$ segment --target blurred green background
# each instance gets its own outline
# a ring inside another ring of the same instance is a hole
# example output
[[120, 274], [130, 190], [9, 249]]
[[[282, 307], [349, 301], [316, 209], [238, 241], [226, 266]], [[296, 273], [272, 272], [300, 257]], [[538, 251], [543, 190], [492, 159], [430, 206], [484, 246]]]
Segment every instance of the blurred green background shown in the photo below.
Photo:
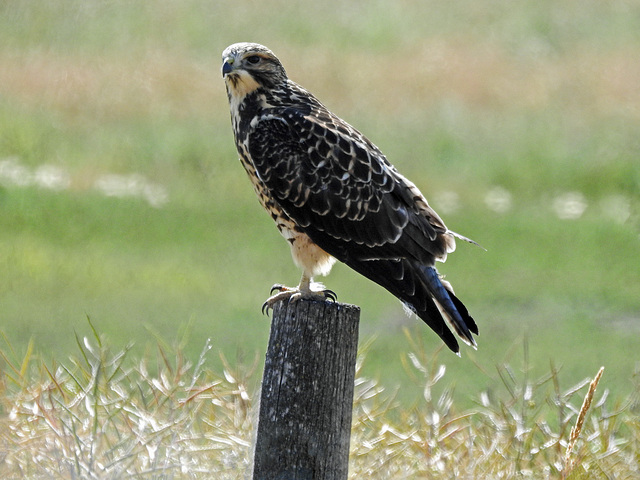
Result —
[[[250, 362], [265, 351], [270, 323], [259, 311], [272, 283], [297, 284], [299, 273], [291, 261], [289, 249], [259, 205], [235, 153], [224, 86], [220, 73], [220, 52], [238, 40], [264, 43], [280, 57], [291, 78], [315, 93], [329, 108], [361, 130], [422, 190], [450, 228], [478, 241], [487, 251], [463, 243], [441, 268], [480, 325], [479, 350], [463, 349], [462, 358], [443, 351], [439, 357], [460, 398], [467, 399], [495, 385], [497, 364], [507, 361], [521, 368], [525, 341], [532, 375], [541, 375], [555, 364], [568, 382], [577, 382], [606, 366], [603, 384], [619, 396], [629, 392], [640, 358], [640, 6], [638, 1], [361, 1], [347, 2], [275, 1], [4, 0], [0, 4], [0, 329], [19, 355], [31, 340], [42, 357], [63, 359], [77, 348], [75, 335], [90, 332], [86, 317], [117, 346], [133, 341], [138, 356], [155, 347], [155, 337], [183, 343], [188, 354], [196, 359], [207, 337], [231, 362]], [[370, 344], [363, 373], [400, 388], [400, 397], [414, 402], [421, 394], [404, 367], [411, 338], [435, 352], [441, 341], [417, 319], [406, 316], [398, 300], [339, 264], [325, 282], [344, 301], [362, 306], [361, 342]]]

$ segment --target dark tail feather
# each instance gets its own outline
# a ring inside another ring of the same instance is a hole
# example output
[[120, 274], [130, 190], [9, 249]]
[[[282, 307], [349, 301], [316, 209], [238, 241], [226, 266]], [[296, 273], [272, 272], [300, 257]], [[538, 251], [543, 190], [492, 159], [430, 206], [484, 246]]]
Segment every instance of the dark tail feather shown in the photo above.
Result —
[[423, 273], [429, 289], [440, 307], [449, 324], [456, 332], [460, 337], [466, 343], [475, 348], [477, 346], [471, 332], [478, 334], [477, 325], [462, 302], [454, 295], [451, 287], [448, 283], [441, 280], [435, 268], [421, 266], [420, 268]]
[[469, 330], [475, 335], [479, 335], [479, 331], [477, 326], [474, 320], [470, 315], [465, 305], [456, 297], [451, 289], [447, 289], [447, 292], [457, 310], [460, 314]]
[[382, 286], [399, 299], [437, 334], [452, 351], [459, 352], [459, 346], [453, 333], [448, 329], [448, 322], [465, 342], [475, 347], [475, 342], [470, 332], [478, 333], [477, 326], [462, 303], [453, 293], [448, 283], [440, 280], [435, 268], [415, 264], [407, 260], [394, 260], [346, 261], [348, 265], [359, 273]]

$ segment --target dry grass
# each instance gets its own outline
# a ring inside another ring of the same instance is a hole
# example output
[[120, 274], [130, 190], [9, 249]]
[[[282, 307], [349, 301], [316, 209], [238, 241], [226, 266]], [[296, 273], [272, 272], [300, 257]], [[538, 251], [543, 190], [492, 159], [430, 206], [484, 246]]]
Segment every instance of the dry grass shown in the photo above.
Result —
[[[517, 57], [500, 46], [489, 42], [466, 41], [432, 38], [411, 50], [410, 54], [397, 52], [366, 54], [362, 52], [341, 54], [344, 58], [336, 59], [335, 52], [322, 51], [278, 52], [293, 77], [316, 92], [324, 87], [321, 98], [341, 95], [333, 101], [348, 108], [361, 108], [363, 101], [372, 103], [379, 112], [405, 114], [413, 109], [419, 100], [420, 108], [427, 109], [445, 99], [453, 99], [472, 108], [498, 108], [502, 111], [515, 109], [536, 110], [568, 105], [606, 115], [624, 113], [636, 119], [640, 117], [640, 93], [636, 80], [640, 71], [640, 61], [625, 52], [576, 52], [570, 57], [538, 56]], [[363, 99], [362, 91], [372, 93]], [[391, 75], [388, 69], [393, 66]]]
[[[636, 478], [640, 471], [637, 460], [638, 450], [638, 422], [634, 419], [635, 403], [631, 401], [623, 405], [609, 406], [607, 390], [593, 405], [590, 422], [583, 424], [581, 430], [571, 432], [570, 424], [581, 421], [588, 407], [576, 407], [580, 391], [589, 383], [588, 379], [565, 390], [561, 389], [559, 372], [553, 367], [548, 375], [534, 380], [529, 379], [526, 370], [519, 375], [507, 365], [499, 366], [498, 372], [503, 381], [504, 391], [480, 393], [475, 409], [461, 412], [454, 406], [451, 388], [445, 387], [438, 396], [434, 389], [446, 373], [435, 357], [422, 352], [409, 354], [411, 366], [419, 372], [424, 389], [425, 402], [410, 413], [402, 412], [400, 422], [394, 422], [389, 415], [390, 404], [379, 401], [379, 386], [364, 383], [358, 387], [355, 411], [357, 415], [352, 440], [352, 478], [458, 478], [467, 479], [556, 478]], [[566, 468], [565, 460], [570, 457], [570, 467]], [[593, 397], [595, 386], [586, 395]], [[377, 393], [366, 400], [367, 392]]]
[[[240, 370], [218, 376], [203, 369], [204, 356], [209, 347], [207, 342], [198, 365], [188, 365], [179, 351], [169, 358], [164, 346], [159, 346], [156, 366], [150, 366], [144, 359], [131, 368], [123, 368], [127, 350], [113, 354], [96, 338], [91, 342], [86, 339], [78, 340], [81, 356], [70, 360], [70, 365], [31, 365], [27, 369], [28, 358], [19, 365], [13, 363], [4, 355], [6, 367], [2, 380], [2, 425], [0, 437], [0, 477], [5, 478], [73, 478], [96, 479], [149, 478], [213, 478], [238, 478], [238, 472], [247, 471], [252, 428], [250, 402]], [[149, 374], [151, 368], [159, 370], [157, 375]]]
[[601, 367], [590, 385], [579, 412], [575, 425], [571, 430], [570, 437], [565, 456], [565, 468], [563, 472], [563, 477], [566, 477], [568, 473], [572, 471], [576, 464], [576, 460], [572, 458], [572, 455], [576, 442], [580, 436], [586, 416], [594, 397], [595, 391], [604, 371], [604, 367]]
[[[640, 60], [628, 52], [576, 52], [570, 57], [536, 56], [530, 53], [525, 59], [515, 56], [500, 45], [470, 41], [432, 38], [412, 50], [410, 57], [399, 60], [400, 52], [337, 52], [326, 48], [290, 50], [275, 49], [287, 67], [291, 77], [315, 92], [331, 105], [340, 105], [345, 111], [361, 109], [365, 101], [368, 108], [389, 114], [404, 115], [413, 109], [418, 98], [422, 110], [445, 99], [455, 99], [463, 104], [477, 108], [522, 109], [539, 109], [568, 104], [603, 115], [623, 114], [635, 119], [640, 118], [640, 93], [636, 80], [640, 74]], [[172, 115], [177, 116], [185, 112], [210, 117], [212, 111], [227, 109], [216, 52], [203, 61], [179, 57], [172, 52], [159, 50], [146, 52], [143, 58], [110, 56], [91, 58], [36, 52], [20, 56], [0, 54], [0, 93], [28, 104], [44, 105], [69, 113], [85, 111], [89, 105], [95, 114], [109, 116], [152, 114], [155, 105], [170, 106]], [[389, 76], [388, 65], [394, 65], [393, 74]], [[363, 97], [362, 91], [371, 93]]]
[[189, 61], [165, 52], [148, 52], [144, 59], [102, 57], [92, 58], [57, 55], [53, 56], [44, 52], [37, 52], [22, 56], [0, 55], [0, 64], [4, 65], [0, 72], [0, 92], [9, 98], [18, 99], [24, 104], [32, 106], [44, 106], [64, 113], [66, 118], [73, 118], [77, 115], [95, 117], [102, 119], [152, 115], [168, 108], [172, 116], [178, 119], [186, 113], [199, 113], [210, 117], [214, 100], [225, 106], [226, 100], [218, 73], [219, 66]]
[[[77, 478], [100, 479], [145, 478], [206, 478], [229, 479], [245, 478], [250, 470], [251, 448], [255, 414], [255, 369], [226, 366], [221, 374], [205, 369], [208, 341], [197, 365], [188, 365], [180, 352], [160, 343], [153, 366], [148, 359], [133, 362], [127, 358], [127, 350], [115, 353], [97, 335], [92, 339], [78, 339], [79, 356], [64, 364], [46, 364], [31, 357], [30, 350], [19, 360], [8, 345], [2, 352], [3, 365], [0, 386], [0, 477], [5, 478]], [[525, 373], [518, 375], [505, 365], [498, 368], [505, 389], [481, 394], [474, 409], [460, 412], [453, 403], [451, 387], [442, 387], [445, 370], [435, 357], [419, 349], [407, 356], [407, 365], [424, 388], [424, 402], [411, 411], [401, 411], [379, 383], [357, 376], [354, 408], [350, 477], [381, 479], [431, 478], [505, 479], [512, 478], [637, 478], [640, 433], [635, 396], [622, 406], [611, 406], [606, 392], [599, 398], [593, 397], [599, 376], [591, 384], [585, 401], [580, 409], [580, 393], [590, 380], [562, 390], [558, 371], [553, 369], [543, 378], [531, 381]], [[587, 408], [592, 413], [585, 422]]]

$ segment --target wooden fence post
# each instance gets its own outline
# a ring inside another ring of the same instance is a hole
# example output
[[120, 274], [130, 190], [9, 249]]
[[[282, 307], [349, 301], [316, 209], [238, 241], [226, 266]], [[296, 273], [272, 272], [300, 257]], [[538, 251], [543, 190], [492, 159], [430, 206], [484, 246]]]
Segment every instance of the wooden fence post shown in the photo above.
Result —
[[253, 480], [347, 480], [355, 369], [358, 339], [359, 307], [340, 303], [300, 300], [292, 303], [280, 302], [274, 306], [271, 330], [263, 377], [254, 461]]

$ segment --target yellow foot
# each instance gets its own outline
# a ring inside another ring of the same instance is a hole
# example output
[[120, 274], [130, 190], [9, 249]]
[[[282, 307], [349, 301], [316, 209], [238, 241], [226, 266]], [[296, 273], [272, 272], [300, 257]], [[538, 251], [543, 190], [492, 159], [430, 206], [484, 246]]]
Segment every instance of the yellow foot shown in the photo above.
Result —
[[[326, 289], [320, 284], [313, 284], [316, 286], [321, 286], [321, 290], [303, 290], [298, 287], [293, 288], [278, 284], [272, 286], [270, 292], [270, 296], [262, 305], [262, 314], [268, 314], [269, 310], [272, 310], [274, 305], [281, 300], [288, 300], [288, 302], [294, 302], [303, 299], [322, 301], [328, 300], [336, 302], [337, 296], [332, 290]], [[279, 293], [274, 294], [275, 290]]]

